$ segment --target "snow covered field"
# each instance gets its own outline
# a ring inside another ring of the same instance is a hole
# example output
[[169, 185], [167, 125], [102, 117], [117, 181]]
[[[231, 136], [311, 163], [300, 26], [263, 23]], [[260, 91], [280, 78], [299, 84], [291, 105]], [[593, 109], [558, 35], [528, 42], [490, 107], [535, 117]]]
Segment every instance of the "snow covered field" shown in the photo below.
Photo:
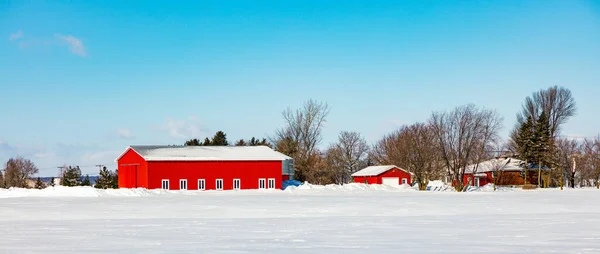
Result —
[[0, 253], [272, 253], [572, 253], [600, 253], [600, 191], [595, 189], [516, 191], [454, 193], [450, 192], [419, 192], [403, 188], [368, 187], [357, 183], [342, 187], [328, 187], [310, 186], [279, 191], [174, 192], [138, 190], [96, 190], [89, 188], [51, 188], [43, 190], [0, 190]]

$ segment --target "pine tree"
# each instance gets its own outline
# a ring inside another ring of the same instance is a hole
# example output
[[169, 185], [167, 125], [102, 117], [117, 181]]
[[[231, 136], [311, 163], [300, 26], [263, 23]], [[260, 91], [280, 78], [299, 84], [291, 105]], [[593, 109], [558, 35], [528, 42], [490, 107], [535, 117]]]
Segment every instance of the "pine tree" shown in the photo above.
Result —
[[527, 171], [529, 170], [529, 166], [535, 158], [534, 155], [534, 146], [535, 142], [534, 129], [535, 124], [534, 123], [532, 117], [528, 117], [526, 121], [522, 123], [520, 127], [518, 132], [518, 136], [516, 141], [517, 145], [518, 158], [523, 161], [524, 161], [524, 165], [522, 165], [524, 168], [524, 183], [527, 184]]
[[229, 145], [229, 144], [227, 140], [226, 135], [223, 131], [218, 131], [214, 136], [211, 142], [211, 145], [214, 146], [225, 146]]
[[88, 176], [87, 173], [84, 179], [81, 183], [81, 186], [91, 186], [91, 182], [89, 178], [89, 174]]
[[540, 162], [544, 165], [550, 165], [552, 157], [550, 153], [552, 150], [553, 144], [550, 129], [550, 124], [549, 119], [546, 113], [542, 112], [539, 117], [536, 125], [535, 132], [536, 142], [534, 150], [536, 162], [534, 163], [540, 163]]
[[206, 146], [210, 146], [211, 144], [211, 142], [209, 138], [208, 137], [206, 138], [205, 139], [202, 145]]
[[82, 185], [81, 184], [81, 171], [79, 167], [80, 166], [73, 167], [69, 166], [62, 176], [61, 183], [62, 186], [69, 186], [69, 187]]
[[114, 189], [118, 189], [119, 188], [118, 185], [118, 169], [116, 169], [114, 173], [115, 174], [110, 174], [112, 175], [111, 179], [112, 181], [111, 180], [111, 185], [110, 187]]
[[184, 145], [187, 146], [201, 146], [202, 144], [199, 139], [193, 138], [195, 139], [193, 139], [186, 141]]
[[35, 188], [38, 189], [44, 189], [46, 187], [44, 183], [41, 181], [40, 177], [38, 177], [35, 184]]
[[102, 189], [112, 188], [113, 177], [114, 177], [112, 173], [105, 167], [104, 167], [100, 170], [98, 179], [96, 181], [95, 188]]
[[248, 144], [242, 139], [241, 139], [235, 143], [235, 146], [245, 146]]
[[3, 174], [1, 170], [0, 172], [0, 188], [5, 188], [5, 184]]
[[55, 179], [53, 176], [50, 181], [49, 185], [53, 187], [55, 186]]

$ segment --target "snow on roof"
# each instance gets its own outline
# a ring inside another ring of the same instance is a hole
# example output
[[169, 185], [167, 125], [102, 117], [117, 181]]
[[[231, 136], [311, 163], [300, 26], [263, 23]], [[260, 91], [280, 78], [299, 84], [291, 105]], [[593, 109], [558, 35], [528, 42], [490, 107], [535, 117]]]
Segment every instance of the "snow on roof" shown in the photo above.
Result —
[[[524, 161], [517, 159], [508, 157], [510, 158], [497, 158], [482, 162], [478, 166], [476, 170], [475, 169], [476, 164], [469, 165], [466, 169], [464, 173], [482, 172], [505, 171], [522, 171], [523, 167]], [[548, 170], [548, 167], [542, 167], [542, 170]], [[534, 165], [529, 167], [535, 167]]]
[[266, 146], [129, 146], [115, 161], [119, 159], [130, 149], [132, 149], [147, 161], [278, 161], [287, 160], [292, 158], [274, 150]]
[[376, 176], [394, 168], [397, 168], [408, 173], [410, 173], [409, 172], [401, 168], [394, 165], [382, 165], [380, 166], [370, 166], [356, 172], [351, 175], [352, 176]]

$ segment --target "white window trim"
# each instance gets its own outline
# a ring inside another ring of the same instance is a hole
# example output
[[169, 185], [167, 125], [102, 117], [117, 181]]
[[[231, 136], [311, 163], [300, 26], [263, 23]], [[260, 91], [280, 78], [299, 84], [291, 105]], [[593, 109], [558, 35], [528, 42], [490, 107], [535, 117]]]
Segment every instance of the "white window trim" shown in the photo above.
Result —
[[[206, 188], [206, 183], [205, 179], [198, 179], [198, 190], [205, 190]], [[202, 181], [202, 188], [200, 188], [200, 184]]]
[[[239, 179], [233, 179], [233, 189], [236, 190], [240, 190], [241, 188], [241, 180]], [[236, 186], [235, 185], [236, 181], [238, 181], [238, 185], [239, 185], [236, 189]]]
[[408, 184], [408, 182], [407, 178], [402, 178], [401, 182], [402, 180], [402, 184]]
[[480, 183], [480, 181], [479, 177], [474, 177], [474, 185], [475, 187], [479, 187]]
[[[170, 188], [170, 184], [168, 179], [162, 179], [161, 182], [161, 189], [169, 190]], [[165, 183], [164, 185], [165, 181], [167, 183], [167, 187], [166, 189], [164, 188], [165, 186], [164, 187]]]
[[[179, 186], [180, 190], [187, 190], [187, 188], [188, 190], [187, 179], [180, 179], [179, 182]], [[183, 185], [185, 185], [185, 188], [182, 188], [182, 182], [183, 183], [184, 183]]]
[[[276, 184], [275, 179], [276, 178], [269, 178], [267, 182], [267, 188], [270, 189], [275, 189]], [[270, 184], [271, 180], [273, 182], [273, 186], [271, 188]]]
[[[223, 186], [224, 188], [223, 184], [223, 182], [224, 184], [223, 179], [216, 179], [215, 184], [216, 184], [215, 187], [216, 190], [223, 190]], [[219, 180], [221, 183], [221, 188], [218, 187]]]
[[[259, 181], [259, 189], [266, 189], [267, 185], [267, 180], [264, 178], [260, 178]], [[262, 188], [261, 186], [261, 182], [263, 183]]]

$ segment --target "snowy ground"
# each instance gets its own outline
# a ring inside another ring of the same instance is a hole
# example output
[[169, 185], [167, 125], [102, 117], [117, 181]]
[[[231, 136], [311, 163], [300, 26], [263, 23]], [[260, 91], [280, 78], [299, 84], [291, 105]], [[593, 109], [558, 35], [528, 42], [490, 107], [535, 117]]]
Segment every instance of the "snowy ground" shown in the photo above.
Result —
[[0, 253], [274, 253], [576, 253], [600, 253], [600, 191], [595, 189], [515, 191], [457, 193], [453, 192], [419, 192], [401, 188], [368, 187], [356, 184], [343, 187], [305, 187], [279, 191], [172, 192], [135, 190], [118, 190], [100, 191], [88, 188], [51, 188], [44, 190], [0, 190]]

